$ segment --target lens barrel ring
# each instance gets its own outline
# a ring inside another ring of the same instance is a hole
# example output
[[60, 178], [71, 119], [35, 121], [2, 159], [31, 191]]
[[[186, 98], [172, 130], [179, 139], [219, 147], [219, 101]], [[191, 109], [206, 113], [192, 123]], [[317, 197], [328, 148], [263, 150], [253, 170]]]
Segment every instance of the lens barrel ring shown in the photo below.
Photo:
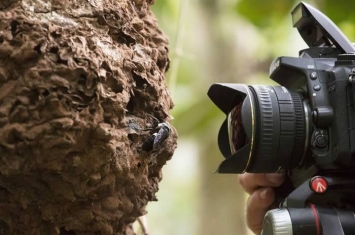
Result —
[[255, 124], [256, 128], [255, 135], [256, 143], [253, 149], [251, 163], [246, 172], [260, 173], [267, 172], [277, 172], [281, 170], [293, 169], [298, 166], [301, 161], [304, 152], [305, 144], [305, 131], [306, 127], [305, 118], [305, 114], [301, 94], [289, 91], [285, 88], [280, 86], [263, 86], [255, 85], [250, 87], [253, 92], [256, 103], [255, 107], [256, 117]]
[[291, 97], [292, 97], [295, 115], [295, 121], [294, 142], [294, 149], [293, 149], [290, 161], [290, 165], [293, 166], [297, 166], [300, 162], [298, 157], [303, 156], [304, 152], [306, 135], [306, 131], [305, 126], [308, 125], [305, 120], [304, 114], [305, 115], [304, 107], [302, 98], [300, 94], [295, 92], [291, 92]]
[[277, 102], [276, 96], [269, 87], [265, 86], [252, 86], [255, 95], [256, 105], [256, 111], [257, 115], [255, 126], [256, 124], [256, 131], [255, 135], [256, 139], [256, 144], [254, 153], [256, 157], [253, 158], [251, 164], [252, 172], [262, 172], [266, 169], [273, 169], [277, 153], [279, 140], [279, 136], [274, 134], [277, 134], [279, 130], [279, 118], [277, 115], [278, 111]]

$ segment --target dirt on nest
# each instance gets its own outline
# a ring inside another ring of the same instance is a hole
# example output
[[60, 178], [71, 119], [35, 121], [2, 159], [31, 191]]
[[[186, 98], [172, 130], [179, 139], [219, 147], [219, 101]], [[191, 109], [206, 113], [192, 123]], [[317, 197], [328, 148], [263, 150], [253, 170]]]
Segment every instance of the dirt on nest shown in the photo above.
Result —
[[169, 110], [174, 106], [166, 86], [165, 75], [169, 65], [168, 52], [168, 40], [158, 28], [155, 18], [149, 9], [152, 0], [54, 0], [50, 1], [32, 0], [1, 0], [0, 5], [0, 224], [1, 234], [18, 235], [22, 234], [41, 235], [60, 234], [97, 235], [125, 234], [129, 224], [145, 213], [145, 207], [149, 201], [155, 201], [161, 174], [161, 168], [171, 157], [176, 147], [177, 133], [173, 127], [164, 145], [156, 152], [142, 150], [142, 144], [154, 131], [158, 123], [170, 121]]

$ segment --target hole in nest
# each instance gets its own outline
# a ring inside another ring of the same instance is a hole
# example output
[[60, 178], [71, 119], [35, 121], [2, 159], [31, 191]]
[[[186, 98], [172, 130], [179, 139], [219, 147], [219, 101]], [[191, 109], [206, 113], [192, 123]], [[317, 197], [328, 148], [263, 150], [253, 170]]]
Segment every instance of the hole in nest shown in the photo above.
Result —
[[42, 96], [46, 97], [49, 96], [50, 92], [48, 90], [44, 90], [42, 93]]
[[131, 97], [127, 105], [127, 109], [129, 113], [133, 113], [133, 112], [135, 105], [134, 99], [135, 98]]
[[162, 70], [167, 64], [167, 61], [165, 59], [161, 59], [157, 61], [157, 66], [160, 67], [158, 68]]
[[139, 162], [138, 161], [137, 167], [140, 168], [141, 167], [141, 163]]
[[131, 36], [120, 31], [110, 29], [108, 33], [111, 38], [115, 41], [116, 41], [121, 44], [126, 44], [124, 45], [130, 46], [136, 42], [135, 38], [131, 37]]
[[21, 133], [17, 132], [19, 131], [14, 130], [10, 132], [8, 136], [8, 139], [7, 140], [9, 144], [16, 144], [23, 141], [22, 136], [21, 138]]
[[134, 139], [132, 134], [128, 134], [128, 137], [130, 141], [134, 141], [132, 140]]
[[78, 83], [81, 84], [79, 83], [84, 83], [85, 85], [87, 78], [85, 74], [80, 74], [79, 76]]
[[60, 230], [60, 234], [58, 235], [77, 235], [76, 232], [72, 231], [73, 230], [68, 230], [68, 231], [63, 227], [61, 227]]
[[58, 47], [51, 47], [49, 50], [50, 53], [54, 53], [54, 54], [58, 53], [59, 49]]
[[62, 35], [61, 34], [55, 31], [51, 32], [50, 35], [54, 38], [58, 38]]
[[97, 22], [101, 25], [107, 25], [105, 18], [103, 16], [99, 16], [97, 20]]
[[133, 72], [132, 71], [132, 76], [136, 83], [136, 87], [139, 88], [144, 88], [145, 84], [146, 86], [148, 85], [146, 81], [138, 75]]
[[110, 87], [113, 92], [117, 93], [121, 93], [124, 89], [123, 85], [120, 83], [119, 79], [115, 78], [113, 74], [112, 73], [108, 71], [106, 74], [106, 85], [107, 83], [108, 87]]
[[20, 25], [20, 23], [18, 21], [14, 20], [10, 23], [11, 28], [11, 32], [13, 37], [15, 37], [17, 32], [18, 32], [18, 25]]
[[41, 44], [39, 44], [35, 46], [34, 49], [38, 54], [41, 54]]
[[4, 41], [4, 38], [1, 34], [0, 39], [0, 43], [1, 45]]
[[90, 114], [94, 115], [96, 113], [96, 109], [94, 108], [90, 108], [89, 111]]

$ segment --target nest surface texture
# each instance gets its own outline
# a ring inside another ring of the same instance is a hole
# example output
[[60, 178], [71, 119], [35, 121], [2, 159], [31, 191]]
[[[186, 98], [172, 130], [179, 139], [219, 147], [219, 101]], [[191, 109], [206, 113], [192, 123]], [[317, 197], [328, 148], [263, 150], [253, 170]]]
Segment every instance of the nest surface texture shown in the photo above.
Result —
[[153, 133], [159, 122], [170, 122], [169, 110], [174, 106], [164, 80], [169, 65], [168, 52], [168, 40], [159, 29], [155, 19], [149, 8], [153, 0], [54, 0], [50, 1], [32, 0], [0, 0], [0, 224], [1, 234], [18, 235], [22, 234], [41, 235], [61, 234], [98, 235], [125, 234], [129, 225], [146, 212], [145, 207], [149, 201], [155, 201], [162, 167], [171, 157], [176, 147], [177, 134], [172, 125], [169, 137], [158, 151], [143, 151], [142, 144]]

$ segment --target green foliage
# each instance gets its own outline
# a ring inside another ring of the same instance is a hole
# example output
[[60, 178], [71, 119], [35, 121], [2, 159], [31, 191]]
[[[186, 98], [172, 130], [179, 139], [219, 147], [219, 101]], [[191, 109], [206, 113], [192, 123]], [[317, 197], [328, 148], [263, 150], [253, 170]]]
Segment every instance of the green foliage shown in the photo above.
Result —
[[[273, 27], [290, 15], [292, 9], [301, 1], [291, 0], [266, 0], [262, 1], [258, 0], [240, 0], [235, 5], [236, 13], [242, 16], [260, 29], [265, 29]], [[354, 32], [355, 33], [354, 25], [355, 21], [355, 15], [353, 10], [355, 7], [355, 1], [343, 0], [337, 0], [336, 2], [333, 0], [320, 0], [315, 3], [311, 2], [312, 5], [322, 11], [326, 15], [345, 32], [350, 39], [355, 40]]]
[[177, 1], [165, 0], [166, 1], [161, 0], [157, 0], [152, 7], [152, 9], [159, 20], [165, 14], [172, 14], [170, 18], [174, 18], [173, 19], [177, 17], [178, 7], [178, 3]]
[[354, 42], [355, 40], [355, 15], [353, 10], [355, 7], [355, 1], [341, 0], [337, 0], [336, 3], [332, 0], [324, 0], [323, 4], [320, 5], [322, 10], [331, 20], [335, 22], [338, 26], [350, 40]]
[[[169, 37], [171, 39], [175, 36], [176, 31], [177, 29], [176, 27], [179, 15], [179, 1], [165, 0], [157, 0], [153, 6], [152, 5], [152, 9], [154, 13], [158, 20], [159, 25], [163, 30]], [[170, 40], [170, 44], [171, 43], [173, 42]]]
[[246, 18], [256, 26], [262, 28], [269, 27], [280, 21], [284, 19], [286, 15], [290, 14], [290, 10], [294, 4], [295, 0], [262, 0], [264, 1], [256, 0], [242, 0], [237, 3], [235, 8], [237, 13]]
[[353, 26], [355, 22], [355, 16], [354, 12], [355, 6], [355, 1], [347, 0], [336, 0], [338, 1], [330, 0], [324, 0], [322, 5], [321, 3], [320, 5], [321, 9], [330, 19], [336, 23], [341, 23], [345, 21], [352, 22]]

